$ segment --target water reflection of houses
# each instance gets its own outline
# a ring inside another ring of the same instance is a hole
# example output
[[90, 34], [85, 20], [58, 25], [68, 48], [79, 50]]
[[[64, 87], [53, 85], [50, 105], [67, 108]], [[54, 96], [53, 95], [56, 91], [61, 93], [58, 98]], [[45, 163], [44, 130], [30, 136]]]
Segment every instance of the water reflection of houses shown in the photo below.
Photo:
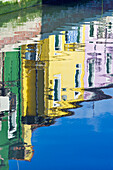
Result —
[[[0, 144], [1, 162], [4, 166], [3, 160], [5, 160], [8, 167], [8, 159], [31, 160], [33, 153], [33, 148], [31, 142], [32, 129], [42, 126], [48, 126], [54, 123], [56, 118], [73, 114], [67, 110], [69, 109], [81, 107], [80, 103], [84, 101], [89, 101], [105, 99], [111, 98], [98, 89], [113, 83], [112, 74], [113, 73], [112, 66], [112, 17], [103, 18], [100, 22], [95, 21], [90, 23], [90, 25], [82, 25], [74, 27], [68, 31], [63, 31], [58, 34], [51, 35], [43, 40], [30, 44], [23, 45], [18, 49], [12, 52], [8, 52], [0, 53], [1, 57], [0, 57], [2, 65], [0, 67], [0, 79], [1, 83], [0, 86], [1, 94], [0, 102], [4, 102], [3, 97], [8, 98], [5, 101], [5, 105], [1, 111], [5, 115], [0, 124], [1, 132], [0, 130], [0, 135], [5, 134], [3, 139]], [[4, 149], [6, 150], [7, 154], [4, 154]], [[21, 116], [22, 120], [23, 124], [21, 124]]]
[[[0, 35], [0, 52], [10, 51], [14, 51], [14, 48], [18, 48], [23, 44], [25, 44], [29, 42], [33, 42], [33, 39], [39, 40], [40, 39], [41, 25], [41, 19], [42, 11], [39, 6], [38, 10], [37, 8], [31, 8], [27, 11], [28, 10], [23, 10], [23, 12], [17, 13], [15, 11], [14, 15], [8, 14], [4, 17], [5, 16], [1, 16]], [[9, 19], [9, 22], [6, 21]], [[11, 20], [10, 18], [11, 16]], [[2, 28], [1, 26], [2, 24]]]
[[[75, 108], [79, 107], [77, 103], [85, 100], [89, 100], [91, 96], [89, 92], [84, 89], [87, 88], [91, 88], [104, 87], [109, 84], [113, 82], [112, 76], [111, 75], [113, 70], [111, 66], [112, 64], [112, 46], [111, 42], [112, 38], [112, 16], [107, 18], [103, 18], [101, 21], [106, 19], [106, 25], [108, 25], [108, 35], [109, 39], [102, 37], [99, 38], [101, 31], [99, 32], [101, 24], [104, 30], [102, 35], [106, 34], [106, 27], [98, 22], [92, 22], [88, 25], [82, 25], [74, 27], [69, 31], [65, 31], [58, 33], [60, 34], [51, 35], [43, 40], [39, 41], [34, 45], [26, 45], [22, 46], [22, 58], [23, 63], [22, 67], [23, 71], [23, 102], [24, 100], [23, 109], [23, 119], [25, 119], [30, 123], [30, 121], [34, 122], [45, 121], [45, 116], [53, 118], [69, 115], [69, 112], [66, 110], [70, 108]], [[89, 93], [89, 99], [87, 98]], [[39, 62], [36, 60], [40, 60]]]
[[31, 125], [22, 125], [21, 130], [21, 140], [19, 140], [16, 144], [16, 142], [13, 144], [9, 146], [9, 159], [19, 160], [23, 160], [30, 161], [32, 159], [34, 152], [33, 147], [31, 143], [31, 136], [32, 134]]
[[[19, 53], [18, 52], [12, 53], [13, 52], [9, 52], [5, 53], [1, 53], [2, 64], [1, 69], [1, 83], [0, 81], [1, 89], [1, 96], [0, 96], [2, 99], [1, 104], [2, 102], [2, 107], [4, 104], [4, 108], [1, 108], [3, 113], [1, 119], [1, 129], [0, 134], [1, 138], [0, 143], [1, 150], [0, 152], [3, 164], [6, 169], [5, 164], [9, 165], [6, 163], [4, 162], [8, 161], [8, 156], [9, 146], [17, 141], [19, 137], [19, 135], [18, 131], [19, 127], [17, 124], [19, 121], [19, 112], [20, 108], [19, 99], [20, 96], [19, 95], [18, 87], [17, 85], [19, 77], [19, 72], [18, 72], [20, 67], [18, 61], [18, 57]], [[7, 100], [3, 100], [5, 98], [7, 98]], [[6, 155], [3, 153], [6, 152]], [[18, 105], [17, 103], [18, 101]], [[3, 150], [5, 149], [5, 151]], [[5, 158], [3, 157], [5, 156]], [[6, 157], [7, 155], [7, 159]], [[4, 147], [5, 145], [5, 148]]]
[[91, 22], [89, 23], [91, 24], [86, 26], [85, 38], [86, 44], [85, 63], [85, 68], [86, 72], [84, 77], [85, 87], [99, 87], [104, 86], [108, 84], [113, 83], [113, 79], [111, 75], [113, 72], [113, 67], [112, 69], [113, 63], [113, 51], [112, 53], [113, 46], [112, 42], [113, 38], [113, 25], [112, 27], [113, 21], [113, 17], [107, 16], [109, 17], [102, 18], [98, 21]]
[[[103, 29], [104, 29], [103, 33], [109, 38], [104, 37], [99, 40], [99, 29], [100, 23], [90, 23], [90, 25], [84, 25], [73, 27], [70, 31], [62, 32], [57, 35], [53, 35], [49, 36], [49, 38], [44, 40], [43, 43], [41, 57], [41, 61], [44, 61], [46, 65], [45, 72], [45, 107], [46, 109], [45, 114], [57, 117], [58, 116], [66, 115], [66, 109], [72, 108], [76, 108], [78, 107], [77, 103], [83, 101], [100, 100], [111, 97], [103, 94], [102, 91], [94, 90], [95, 92], [92, 93], [84, 88], [101, 88], [113, 83], [112, 72], [113, 74], [112, 66], [113, 62], [112, 57], [112, 16], [107, 18], [103, 18], [104, 22], [108, 27], [107, 33], [106, 32], [106, 26], [102, 25]], [[93, 28], [96, 27], [96, 30]]]
[[30, 125], [38, 126], [49, 125], [53, 123], [54, 122], [53, 119], [49, 118], [50, 117], [45, 117], [44, 110], [44, 70], [45, 64], [42, 62], [38, 62], [40, 55], [39, 55], [41, 47], [41, 44], [38, 44], [38, 49], [36, 44], [33, 44], [29, 45], [23, 45], [21, 49], [22, 57], [22, 117], [23, 123], [32, 124]]
[[[106, 86], [113, 82], [112, 77], [112, 46], [111, 42], [112, 38], [112, 30], [109, 36], [107, 36], [111, 38], [106, 39], [106, 35], [103, 39], [100, 35], [99, 28], [100, 24], [97, 22], [91, 22], [90, 25], [84, 25], [73, 27], [72, 30], [60, 32], [61, 34], [51, 35], [43, 40], [37, 42], [33, 44], [22, 45], [21, 50], [22, 86], [22, 121], [29, 132], [33, 129], [37, 127], [50, 125], [54, 123], [55, 118], [63, 116], [67, 116], [73, 114], [68, 109], [80, 107], [80, 103], [84, 101], [92, 101], [105, 99], [109, 99], [111, 96], [106, 95], [100, 90], [95, 88], [101, 88]], [[109, 18], [108, 29], [112, 28], [111, 23], [112, 23], [111, 18]], [[106, 25], [103, 34], [107, 34], [106, 31]], [[102, 25], [102, 29], [105, 27]], [[106, 22], [107, 24], [107, 17]], [[109, 30], [108, 33], [111, 31]]]
[[[81, 42], [81, 46], [78, 50], [78, 52], [71, 49], [71, 44], [69, 44], [68, 39], [66, 43], [66, 36], [64, 31], [59, 35], [52, 35], [48, 38], [38, 42], [38, 45], [32, 45], [22, 46], [22, 61], [23, 85], [22, 91], [23, 95], [23, 118], [25, 121], [25, 117], [30, 120], [38, 118], [46, 116], [46, 118], [49, 117], [50, 119], [62, 116], [65, 116], [71, 114], [65, 110], [68, 108], [79, 107], [71, 104], [76, 98], [78, 95], [80, 98], [80, 100], [83, 100], [83, 96], [84, 90], [78, 87], [84, 87], [83, 77], [85, 73], [81, 71], [84, 70], [84, 59], [85, 55], [84, 46], [82, 46], [84, 42], [84, 38], [81, 38]], [[38, 56], [39, 62], [34, 61], [34, 56]], [[76, 28], [75, 32], [78, 32], [78, 40], [79, 38], [79, 28]], [[81, 30], [82, 34], [84, 34], [85, 28], [84, 26]], [[79, 77], [81, 84], [80, 86], [78, 82], [78, 77]], [[73, 88], [78, 88], [76, 93]], [[74, 40], [75, 45], [76, 47], [76, 40]], [[70, 47], [69, 51], [67, 47]], [[77, 52], [77, 58], [75, 56]], [[35, 49], [35, 52], [32, 51]], [[67, 78], [68, 75], [68, 80]]]
[[16, 49], [16, 51], [10, 52], [1, 53], [1, 57], [2, 63], [0, 70], [1, 70], [0, 93], [0, 105], [1, 103], [0, 110], [1, 114], [0, 115], [0, 138], [1, 136], [0, 145], [0, 155], [1, 165], [4, 169], [8, 169], [8, 159], [20, 159], [29, 160], [32, 158], [33, 152], [33, 148], [31, 144], [31, 128], [24, 125], [22, 127], [21, 122], [21, 79], [20, 81], [21, 75], [21, 58], [19, 49]]
[[[68, 108], [78, 107], [71, 104], [73, 103], [71, 102], [75, 101], [77, 96], [79, 96], [81, 101], [83, 98], [84, 89], [83, 91], [84, 85], [83, 79], [84, 75], [84, 63], [85, 55], [84, 46], [82, 46], [83, 43], [84, 45], [84, 38], [85, 28], [84, 26], [81, 30], [79, 27], [76, 27], [75, 30], [66, 32], [62, 32], [58, 35], [53, 35], [49, 36], [49, 38], [44, 40], [43, 43], [41, 56], [41, 60], [45, 62], [46, 66], [45, 71], [45, 107], [46, 109], [45, 114], [55, 117], [60, 116], [66, 115], [69, 113], [64, 111]], [[78, 51], [75, 50], [75, 49], [77, 45], [77, 41], [81, 41], [80, 44], [81, 42], [81, 47], [77, 47]], [[83, 36], [80, 40], [80, 38], [79, 33], [80, 31]], [[73, 91], [76, 87], [78, 91]], [[79, 78], [79, 83], [78, 81]]]

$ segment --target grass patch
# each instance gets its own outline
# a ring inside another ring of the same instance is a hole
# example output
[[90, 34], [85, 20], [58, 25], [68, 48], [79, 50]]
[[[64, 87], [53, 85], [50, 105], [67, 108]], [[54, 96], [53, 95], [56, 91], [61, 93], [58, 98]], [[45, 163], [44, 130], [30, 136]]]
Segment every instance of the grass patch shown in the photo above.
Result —
[[[22, 10], [17, 11], [10, 13], [4, 14], [6, 15], [1, 15], [0, 18], [0, 27], [7, 25], [7, 23], [10, 23], [8, 22], [12, 23], [13, 28], [15, 24], [17, 25], [21, 25], [29, 20], [33, 20], [33, 19], [38, 17], [42, 17], [42, 7], [40, 6], [34, 6], [36, 7], [26, 8]], [[19, 16], [19, 20], [18, 18]]]
[[6, 2], [4, 3], [0, 1], [0, 14], [4, 14], [16, 11], [22, 9], [29, 7], [35, 6], [35, 5], [43, 3], [42, 2], [42, 0], [22, 0], [20, 3], [16, 2], [11, 2], [13, 3], [9, 2]]

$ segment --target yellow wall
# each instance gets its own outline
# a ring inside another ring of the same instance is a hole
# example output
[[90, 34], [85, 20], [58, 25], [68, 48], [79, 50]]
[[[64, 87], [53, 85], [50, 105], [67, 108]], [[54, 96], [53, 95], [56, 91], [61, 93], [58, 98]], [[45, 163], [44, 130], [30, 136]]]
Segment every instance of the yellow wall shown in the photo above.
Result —
[[[44, 40], [44, 49], [42, 45], [42, 54], [46, 55], [45, 56], [41, 55], [41, 60], [45, 61], [47, 67], [45, 69], [45, 79], [46, 77], [45, 84], [45, 91], [46, 89], [45, 96], [45, 114], [47, 114], [49, 116], [60, 116], [68, 113], [65, 112], [64, 114], [61, 110], [62, 109], [77, 107], [71, 104], [73, 102], [80, 101], [84, 99], [84, 83], [83, 79], [84, 75], [84, 69], [85, 51], [83, 46], [81, 49], [81, 47], [74, 51], [64, 51], [65, 41], [65, 35], [62, 35], [62, 51], [55, 51], [55, 37], [54, 35], [50, 35], [48, 39]], [[52, 96], [52, 99], [53, 99], [54, 93], [53, 88], [54, 90], [54, 79], [55, 79], [57, 75], [61, 75], [61, 89], [63, 88], [65, 88], [68, 90], [64, 91], [61, 90], [61, 97], [63, 95], [67, 95], [67, 100], [65, 101], [62, 100], [58, 102], [60, 105], [60, 107], [54, 108], [53, 105], [53, 100], [52, 100], [48, 100], [48, 96]], [[82, 67], [80, 80], [81, 84], [80, 88], [76, 88], [75, 90], [75, 78], [76, 68], [76, 64], [81, 64], [81, 69]], [[84, 25], [83, 30], [82, 45], [85, 41], [85, 27]], [[75, 98], [75, 91], [77, 91], [81, 93], [80, 96], [80, 98], [76, 99]], [[48, 52], [49, 50], [49, 54], [48, 56]], [[54, 54], [57, 53], [57, 55]], [[46, 52], [47, 49], [47, 54]], [[52, 90], [47, 90], [50, 89]]]
[[31, 139], [32, 135], [31, 125], [24, 125], [23, 123], [22, 128], [22, 132], [23, 136], [22, 137], [24, 141], [25, 145], [24, 143], [25, 149], [25, 153], [24, 160], [30, 161], [33, 156], [33, 147], [31, 143]]
[[35, 98], [36, 92], [35, 94], [36, 88], [35, 84], [36, 80], [36, 76], [35, 65], [35, 61], [27, 60], [25, 58], [25, 54], [27, 46], [26, 44], [26, 46], [22, 46], [22, 116], [35, 116], [36, 114], [36, 96]]
[[[83, 26], [82, 33], [82, 42], [80, 43], [76, 46], [74, 42], [73, 46], [75, 47], [73, 51], [64, 47], [66, 46], [65, 39], [65, 32], [62, 32], [61, 39], [62, 43], [61, 47], [61, 51], [57, 50], [56, 52], [55, 47], [55, 35], [53, 35], [49, 36], [49, 38], [42, 40], [37, 44], [37, 48], [39, 55], [41, 61], [45, 64], [44, 71], [44, 103], [45, 109], [44, 114], [50, 116], [62, 116], [69, 113], [67, 113], [62, 111], [62, 109], [66, 109], [70, 108], [79, 107], [75, 104], [74, 106], [72, 103], [77, 103], [75, 102], [84, 100], [84, 68], [85, 52], [84, 47], [80, 47], [85, 43], [85, 26]], [[35, 61], [29, 61], [25, 59], [24, 58], [25, 53], [27, 46], [23, 46], [22, 49], [22, 94], [23, 100], [22, 98], [23, 104], [23, 116], [36, 116], [36, 91], [35, 86], [36, 78], [35, 69], [34, 67], [34, 71], [32, 67], [34, 63], [35, 66]], [[60, 101], [56, 102], [60, 105], [56, 107], [55, 108], [53, 99], [54, 97], [54, 79], [57, 79], [58, 74], [61, 78], [61, 96]], [[80, 84], [81, 84], [79, 88], [75, 88], [75, 80], [76, 68], [76, 64], [81, 64], [81, 69]], [[62, 98], [63, 94], [67, 96], [67, 100], [65, 102]], [[75, 91], [80, 93], [76, 99], [75, 95]], [[69, 49], [72, 45], [73, 44], [68, 44]], [[66, 88], [66, 91], [63, 91], [62, 88]]]

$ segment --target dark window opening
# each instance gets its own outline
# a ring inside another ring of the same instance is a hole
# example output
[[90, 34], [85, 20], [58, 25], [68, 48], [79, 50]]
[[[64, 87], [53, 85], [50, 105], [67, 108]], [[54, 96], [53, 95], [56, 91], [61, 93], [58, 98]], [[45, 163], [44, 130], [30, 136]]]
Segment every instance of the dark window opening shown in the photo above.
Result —
[[58, 79], [55, 79], [54, 92], [54, 101], [58, 101]]
[[94, 37], [94, 24], [92, 22], [90, 25], [90, 37]]
[[78, 70], [76, 70], [75, 79], [75, 87], [79, 87], [79, 75], [80, 71]]

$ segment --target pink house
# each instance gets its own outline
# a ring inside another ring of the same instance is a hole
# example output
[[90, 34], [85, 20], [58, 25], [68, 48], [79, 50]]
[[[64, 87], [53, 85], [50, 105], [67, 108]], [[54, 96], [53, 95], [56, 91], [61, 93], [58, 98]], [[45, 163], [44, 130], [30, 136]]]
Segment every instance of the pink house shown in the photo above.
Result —
[[107, 18], [103, 18], [99, 21], [94, 21], [89, 23], [89, 25], [86, 25], [85, 34], [85, 69], [84, 82], [84, 86], [85, 88], [102, 87], [110, 84], [113, 83], [113, 75], [112, 77], [113, 71], [113, 27], [112, 23], [113, 17], [105, 17]]

